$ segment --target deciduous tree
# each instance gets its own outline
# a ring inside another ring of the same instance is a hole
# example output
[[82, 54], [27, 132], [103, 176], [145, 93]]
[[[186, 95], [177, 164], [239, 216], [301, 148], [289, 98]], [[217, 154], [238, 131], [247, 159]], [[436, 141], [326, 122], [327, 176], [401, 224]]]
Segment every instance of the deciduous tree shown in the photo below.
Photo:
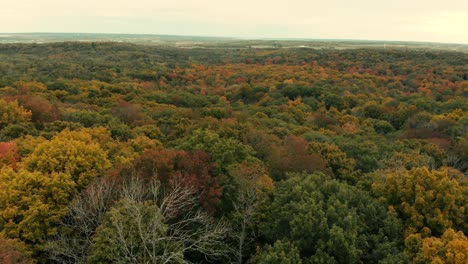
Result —
[[425, 167], [408, 170], [404, 169], [393, 171], [383, 171], [375, 173], [375, 181], [372, 185], [373, 194], [388, 206], [389, 210], [395, 212], [403, 222], [408, 232], [427, 233], [437, 236], [441, 235], [449, 228], [455, 228], [459, 230], [467, 230], [465, 207], [467, 202], [468, 188], [457, 181], [457, 179], [450, 179], [446, 170], [438, 170], [430, 171]]
[[10, 238], [18, 238], [26, 242], [37, 245], [49, 237], [57, 233], [58, 224], [61, 217], [65, 215], [67, 211], [67, 206], [76, 192], [76, 184], [72, 179], [71, 175], [57, 172], [47, 173], [37, 172], [30, 172], [23, 169], [15, 171], [5, 166], [0, 172], [0, 227], [1, 233]]

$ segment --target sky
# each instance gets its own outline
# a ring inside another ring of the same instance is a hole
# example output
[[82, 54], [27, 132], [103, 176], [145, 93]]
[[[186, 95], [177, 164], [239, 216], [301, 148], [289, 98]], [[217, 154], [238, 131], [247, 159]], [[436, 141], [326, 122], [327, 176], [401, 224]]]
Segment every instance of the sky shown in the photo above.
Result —
[[238, 37], [243, 38], [296, 38], [329, 39], [399, 40], [406, 41], [424, 41], [468, 44], [468, 0], [289, 0], [112, 0], [0, 0], [0, 33], [51, 32], [107, 33], [153, 34]]

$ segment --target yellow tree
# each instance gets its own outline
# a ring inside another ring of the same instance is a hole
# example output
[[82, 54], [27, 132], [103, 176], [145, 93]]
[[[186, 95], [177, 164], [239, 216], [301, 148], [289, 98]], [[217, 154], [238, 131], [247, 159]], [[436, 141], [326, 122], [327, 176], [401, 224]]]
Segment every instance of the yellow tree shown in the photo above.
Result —
[[18, 102], [16, 101], [8, 102], [2, 99], [0, 99], [0, 128], [3, 128], [11, 124], [21, 123], [23, 122], [27, 122], [31, 120], [32, 113], [31, 112], [24, 109], [23, 107], [19, 106]]
[[39, 171], [45, 173], [50, 173], [54, 172], [65, 173], [71, 176], [73, 180], [77, 183], [79, 188], [84, 187], [110, 167], [110, 163], [107, 158], [107, 153], [102, 149], [98, 143], [94, 142], [89, 135], [82, 131], [77, 131], [73, 132], [65, 130], [53, 137], [50, 141], [46, 141], [38, 145], [31, 154], [31, 155], [24, 160], [25, 167], [32, 171]]
[[420, 234], [409, 235], [405, 242], [407, 246], [405, 253], [412, 257], [414, 263], [448, 264], [463, 264], [468, 263], [468, 240], [464, 233], [460, 231], [457, 232], [452, 229], [447, 229], [441, 237], [432, 237], [422, 238]]
[[447, 170], [430, 171], [425, 167], [408, 170], [397, 170], [378, 173], [372, 186], [373, 193], [380, 198], [383, 202], [387, 204], [390, 210], [396, 212], [403, 221], [409, 233], [417, 233], [422, 232], [426, 234], [439, 235], [443, 234], [445, 230], [452, 227], [461, 230], [466, 230], [465, 213], [465, 208], [467, 201], [468, 187], [459, 183], [456, 179], [451, 179], [448, 174]]
[[50, 173], [32, 172], [22, 169], [15, 171], [9, 167], [4, 167], [0, 172], [0, 227], [1, 233], [10, 238], [19, 238], [26, 242], [34, 244], [42, 242], [48, 237], [54, 235], [57, 231], [57, 225], [61, 217], [66, 214], [68, 205], [76, 191], [76, 185], [69, 174], [61, 173]]

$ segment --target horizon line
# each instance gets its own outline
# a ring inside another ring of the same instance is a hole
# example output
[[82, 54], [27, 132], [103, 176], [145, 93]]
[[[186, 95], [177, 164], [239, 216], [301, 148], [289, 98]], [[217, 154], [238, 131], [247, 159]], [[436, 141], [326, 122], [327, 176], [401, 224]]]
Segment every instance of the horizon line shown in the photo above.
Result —
[[371, 39], [359, 38], [355, 39], [345, 38], [321, 38], [299, 37], [253, 37], [231, 36], [207, 35], [195, 35], [173, 34], [142, 33], [121, 33], [99, 32], [56, 32], [39, 31], [35, 32], [0, 32], [0, 39], [2, 38], [1, 35], [7, 35], [36, 34], [78, 34], [101, 35], [116, 35], [139, 36], [143, 35], [146, 36], [160, 36], [183, 37], [213, 38], [223, 39], [238, 40], [247, 40], [270, 41], [278, 40], [279, 41], [351, 41], [374, 42], [392, 42], [422, 44], [435, 44], [458, 45], [468, 45], [468, 43], [442, 42], [433, 41], [415, 40], [401, 40], [379, 39]]

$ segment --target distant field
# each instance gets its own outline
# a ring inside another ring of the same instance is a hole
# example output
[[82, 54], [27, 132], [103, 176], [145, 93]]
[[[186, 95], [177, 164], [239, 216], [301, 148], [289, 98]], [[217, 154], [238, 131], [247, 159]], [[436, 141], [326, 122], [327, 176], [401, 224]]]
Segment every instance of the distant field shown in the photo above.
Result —
[[268, 49], [291, 48], [333, 49], [354, 49], [358, 48], [399, 49], [438, 50], [445, 50], [463, 52], [468, 52], [468, 45], [464, 44], [444, 43], [416, 42], [388, 41], [356, 40], [322, 39], [249, 39], [233, 38], [190, 36], [156, 35], [132, 34], [103, 34], [81, 33], [8, 33], [4, 34], [0, 33], [0, 44], [5, 43], [45, 43], [74, 41], [81, 42], [126, 42], [144, 45], [150, 45], [173, 46], [183, 48], [223, 48], [246, 49]]

